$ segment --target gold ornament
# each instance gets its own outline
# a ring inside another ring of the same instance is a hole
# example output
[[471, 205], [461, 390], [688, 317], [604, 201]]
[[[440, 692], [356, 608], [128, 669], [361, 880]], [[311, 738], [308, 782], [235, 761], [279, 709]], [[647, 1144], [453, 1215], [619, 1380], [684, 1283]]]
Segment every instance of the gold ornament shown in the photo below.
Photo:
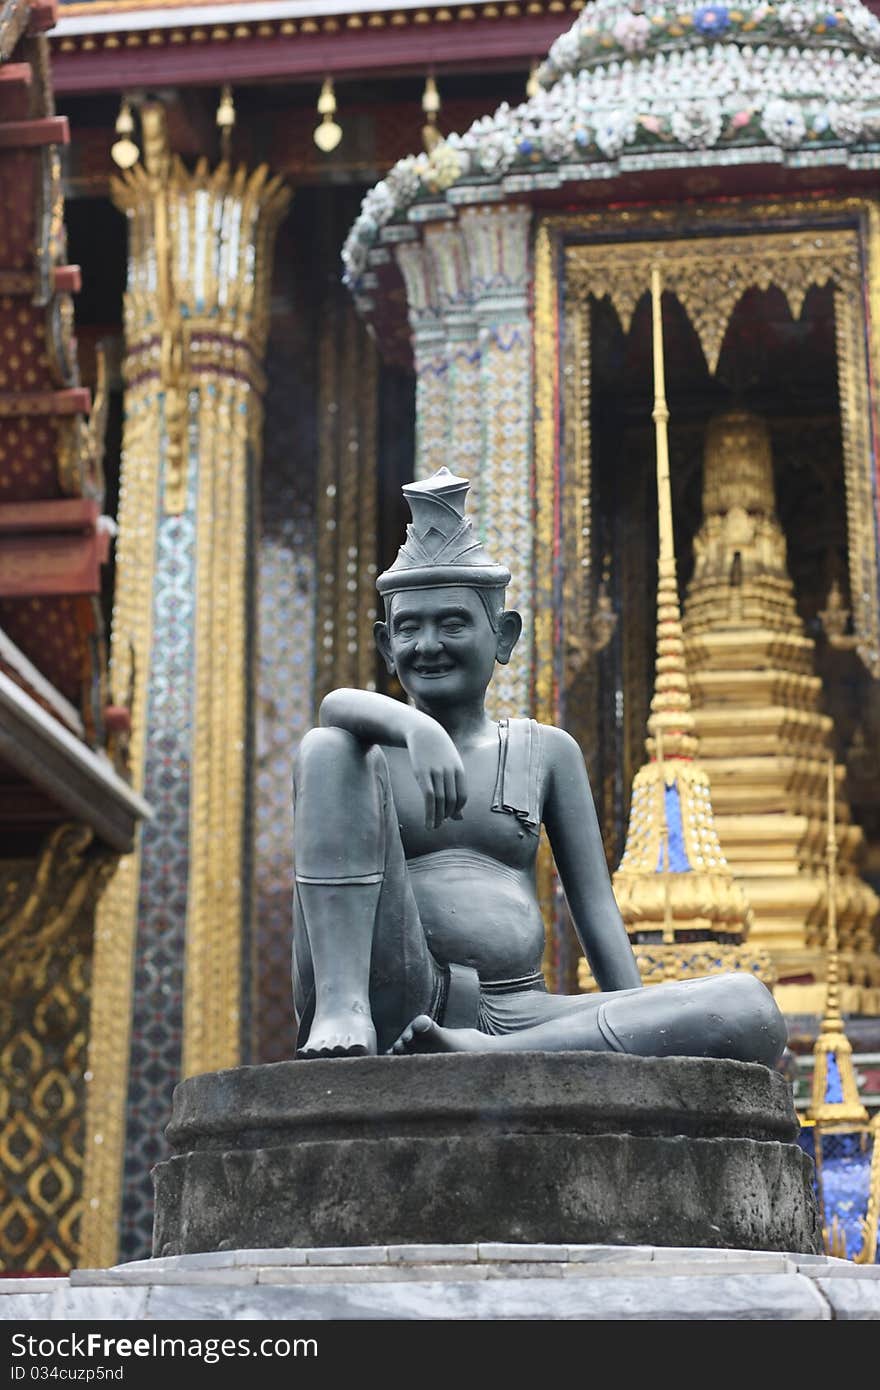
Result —
[[[840, 1002], [836, 894], [837, 854], [836, 816], [836, 770], [832, 753], [827, 763], [826, 932], [827, 963], [826, 970], [827, 990], [825, 1011], [813, 1052], [814, 1066], [811, 1101], [804, 1124], [811, 1127], [821, 1228], [827, 1254], [862, 1264], [874, 1263], [876, 1258], [880, 1193], [880, 1126], [876, 1117], [871, 1123], [859, 1094], [850, 1043], [846, 1034]], [[848, 1246], [848, 1238], [859, 1246], [854, 1254]], [[842, 1187], [841, 1176], [846, 1172], [847, 1181]]]
[[422, 129], [422, 137], [425, 150], [430, 154], [442, 139], [441, 134], [437, 125], [438, 116], [441, 105], [439, 93], [433, 75], [429, 75], [426, 80], [425, 86], [422, 97], [422, 109], [426, 117], [426, 122]]
[[316, 128], [313, 137], [316, 145], [323, 153], [328, 154], [335, 150], [342, 137], [342, 127], [333, 119], [337, 106], [332, 77], [324, 80], [316, 108], [323, 119]]
[[134, 122], [130, 107], [127, 101], [123, 99], [115, 125], [115, 131], [119, 137], [111, 147], [111, 156], [118, 167], [124, 170], [131, 169], [139, 158], [139, 148], [132, 138], [135, 129]]
[[232, 131], [236, 122], [236, 113], [230, 85], [226, 83], [222, 89], [220, 102], [216, 114], [216, 123], [220, 131], [222, 156], [228, 160], [229, 156]]

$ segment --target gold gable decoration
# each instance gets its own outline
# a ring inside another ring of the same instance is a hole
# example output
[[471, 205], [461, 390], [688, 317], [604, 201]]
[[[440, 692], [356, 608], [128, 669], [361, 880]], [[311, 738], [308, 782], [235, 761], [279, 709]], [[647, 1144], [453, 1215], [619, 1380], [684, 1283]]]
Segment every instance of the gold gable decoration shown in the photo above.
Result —
[[785, 295], [794, 319], [799, 319], [808, 290], [832, 282], [848, 291], [859, 285], [861, 274], [857, 241], [850, 231], [825, 230], [819, 233], [796, 232], [704, 238], [670, 243], [647, 242], [589, 248], [589, 254], [571, 253], [568, 284], [575, 297], [608, 297], [618, 313], [625, 332], [629, 331], [635, 309], [645, 292], [646, 270], [658, 257], [663, 266], [664, 288], [675, 295], [686, 312], [698, 336], [710, 373], [715, 373], [730, 318], [745, 293], [753, 288], [765, 291], [774, 286]]
[[[747, 290], [778, 288], [785, 295], [793, 315], [799, 317], [809, 288], [833, 283], [840, 406], [846, 490], [855, 649], [871, 676], [880, 679], [880, 601], [873, 519], [871, 409], [868, 390], [869, 364], [862, 286], [863, 235], [857, 229], [822, 226], [800, 231], [766, 228], [756, 233], [730, 235], [695, 221], [691, 236], [663, 239], [670, 231], [659, 216], [655, 220], [658, 239], [568, 246], [565, 257], [566, 292], [575, 303], [608, 297], [627, 332], [655, 261], [662, 265], [664, 287], [677, 297], [697, 333], [710, 372], [715, 372], [731, 315]], [[841, 204], [842, 211], [862, 213], [869, 241], [869, 287], [874, 310], [880, 314], [880, 224], [874, 204]], [[757, 221], [768, 224], [770, 218], [761, 214]], [[685, 230], [679, 221], [673, 230]]]

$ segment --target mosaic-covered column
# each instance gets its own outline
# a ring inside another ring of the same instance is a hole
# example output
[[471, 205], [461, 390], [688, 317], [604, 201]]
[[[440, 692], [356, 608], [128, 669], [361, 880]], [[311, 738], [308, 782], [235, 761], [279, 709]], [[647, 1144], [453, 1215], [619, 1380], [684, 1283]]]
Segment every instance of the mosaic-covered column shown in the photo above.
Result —
[[449, 386], [446, 352], [446, 335], [437, 299], [437, 291], [432, 261], [423, 245], [406, 242], [393, 248], [406, 288], [416, 376], [416, 452], [414, 477], [424, 478], [448, 462]]
[[479, 529], [490, 553], [503, 559], [511, 570], [510, 601], [524, 616], [524, 637], [507, 666], [498, 668], [493, 684], [494, 713], [513, 716], [529, 714], [532, 654], [534, 641], [533, 565], [533, 467], [532, 334], [528, 295], [531, 278], [530, 230], [531, 210], [524, 205], [466, 208], [459, 219], [470, 270], [473, 311], [479, 324], [480, 366], [479, 394], [481, 415], [478, 502]]
[[424, 236], [425, 249], [432, 269], [438, 309], [444, 332], [444, 357], [448, 396], [446, 438], [448, 447], [447, 462], [453, 470], [472, 480], [472, 491], [469, 504], [474, 518], [479, 516], [479, 495], [482, 446], [480, 326], [473, 307], [473, 286], [466, 245], [458, 225], [442, 224], [427, 227]]
[[114, 186], [115, 200], [130, 222], [129, 269], [125, 305], [126, 391], [112, 659], [113, 694], [132, 709], [131, 774], [155, 811], [135, 853], [123, 862], [100, 907], [96, 926], [94, 996], [89, 1074], [84, 1262], [98, 1264], [149, 1254], [152, 1217], [150, 1167], [162, 1154], [172, 1088], [183, 1075], [238, 1064], [249, 991], [249, 898], [246, 836], [247, 767], [252, 736], [250, 582], [253, 485], [260, 447], [269, 283], [275, 232], [290, 195], [261, 168], [254, 172], [201, 163], [193, 174], [168, 155], [163, 108], [151, 103], [143, 108], [144, 162]]
[[532, 332], [529, 303], [531, 277], [530, 208], [523, 206], [465, 208], [453, 222], [445, 212], [442, 222], [424, 224], [417, 240], [404, 240], [395, 246], [395, 255], [405, 283], [416, 370], [417, 449], [415, 475], [422, 478], [444, 464], [471, 478], [473, 512], [481, 540], [511, 568], [510, 600], [524, 615], [525, 635], [507, 667], [499, 667], [488, 698], [494, 715], [522, 715], [529, 711], [534, 642]]

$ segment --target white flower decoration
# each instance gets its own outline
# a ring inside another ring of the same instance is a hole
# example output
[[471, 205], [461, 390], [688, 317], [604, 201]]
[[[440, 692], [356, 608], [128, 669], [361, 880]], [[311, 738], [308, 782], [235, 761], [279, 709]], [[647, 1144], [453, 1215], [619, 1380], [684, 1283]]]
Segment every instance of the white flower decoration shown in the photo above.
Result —
[[772, 98], [764, 107], [761, 119], [764, 131], [772, 142], [784, 148], [794, 148], [801, 144], [806, 134], [806, 125], [803, 113], [800, 107], [794, 103], [780, 98]]
[[418, 160], [413, 156], [409, 156], [399, 161], [391, 170], [386, 177], [385, 182], [391, 190], [395, 205], [395, 209], [398, 210], [416, 198], [421, 188]]
[[864, 118], [862, 113], [856, 106], [849, 104], [832, 103], [827, 110], [828, 122], [835, 135], [846, 144], [854, 143], [863, 137], [864, 130]]
[[368, 249], [357, 237], [357, 224], [347, 239], [342, 250], [342, 259], [345, 270], [345, 282], [350, 285], [354, 284], [360, 276], [366, 266]]
[[380, 180], [365, 196], [362, 205], [362, 215], [374, 222], [377, 228], [383, 227], [393, 215], [395, 210], [395, 206], [393, 193], [386, 180]]
[[496, 130], [480, 140], [477, 155], [477, 163], [486, 174], [502, 174], [511, 166], [516, 154], [516, 141], [509, 132]]
[[578, 32], [575, 27], [556, 39], [549, 52], [549, 62], [559, 71], [569, 70], [576, 66], [579, 54]]
[[606, 158], [612, 159], [618, 156], [626, 144], [634, 139], [636, 131], [636, 117], [631, 111], [618, 109], [598, 112], [594, 116], [596, 144]]
[[720, 104], [712, 99], [694, 101], [672, 112], [671, 123], [672, 133], [679, 142], [689, 148], [709, 148], [717, 143], [723, 127], [723, 116]]
[[791, 33], [797, 35], [804, 33], [809, 28], [810, 20], [804, 12], [803, 5], [789, 3], [781, 6], [778, 13], [778, 17], [783, 27]]
[[867, 47], [875, 48], [880, 47], [880, 21], [862, 4], [850, 6], [849, 20], [853, 33], [857, 40]]
[[569, 121], [561, 120], [544, 122], [538, 129], [538, 137], [544, 158], [550, 162], [562, 161], [571, 154], [574, 146], [574, 131]]
[[613, 29], [613, 36], [627, 54], [643, 52], [646, 47], [651, 27], [650, 22], [644, 14], [637, 14], [629, 11], [619, 18]]

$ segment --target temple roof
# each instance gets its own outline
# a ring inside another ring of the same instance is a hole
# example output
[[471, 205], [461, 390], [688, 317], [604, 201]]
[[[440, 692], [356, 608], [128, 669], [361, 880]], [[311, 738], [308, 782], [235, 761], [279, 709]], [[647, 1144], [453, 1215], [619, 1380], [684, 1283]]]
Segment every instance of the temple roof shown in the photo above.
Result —
[[100, 516], [103, 502], [102, 443], [106, 393], [100, 390], [89, 419], [90, 392], [80, 384], [72, 296], [79, 289], [80, 269], [66, 263], [60, 148], [69, 142], [68, 120], [55, 113], [45, 32], [55, 20], [55, 6], [43, 0], [0, 0], [0, 419], [0, 827], [6, 855], [72, 816], [89, 824], [116, 849], [130, 848], [136, 820], [148, 810], [116, 773], [107, 754], [107, 669], [101, 601], [101, 570], [109, 545], [108, 522]]
[[356, 284], [366, 266], [369, 250], [389, 221], [405, 219], [416, 202], [476, 203], [642, 170], [758, 164], [880, 168], [880, 22], [865, 4], [850, 0], [835, 5], [809, 0], [799, 4], [714, 6], [683, 0], [669, 4], [593, 0], [553, 46], [539, 74], [539, 91], [516, 108], [504, 104], [461, 135], [451, 135], [431, 152], [401, 160], [367, 195], [343, 252], [347, 283]]

